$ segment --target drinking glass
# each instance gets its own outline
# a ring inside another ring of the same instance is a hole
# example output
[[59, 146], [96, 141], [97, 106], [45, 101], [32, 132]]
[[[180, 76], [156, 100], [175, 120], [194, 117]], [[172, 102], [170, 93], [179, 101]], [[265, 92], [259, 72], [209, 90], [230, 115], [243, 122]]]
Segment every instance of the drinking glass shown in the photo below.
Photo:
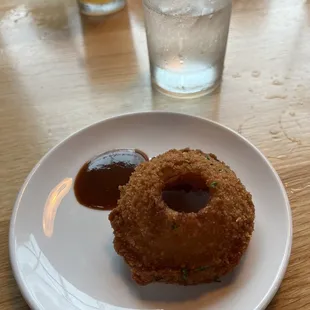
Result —
[[198, 97], [211, 92], [220, 85], [223, 71], [230, 20], [232, 4], [232, 0], [143, 0], [148, 47], [152, 81], [154, 86], [160, 91], [168, 95], [179, 97]]

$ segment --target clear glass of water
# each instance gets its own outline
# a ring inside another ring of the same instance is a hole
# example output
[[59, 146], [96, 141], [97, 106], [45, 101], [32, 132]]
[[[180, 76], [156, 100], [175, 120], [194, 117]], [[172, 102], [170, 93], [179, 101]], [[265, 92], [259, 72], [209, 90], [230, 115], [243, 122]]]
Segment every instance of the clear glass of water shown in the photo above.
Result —
[[143, 0], [144, 5], [146, 29], [152, 81], [155, 88], [164, 93], [171, 96], [189, 98], [199, 97], [213, 91], [220, 85], [222, 77], [230, 20], [232, 4], [232, 0]]
[[108, 15], [116, 12], [124, 8], [126, 4], [126, 0], [78, 0], [78, 2], [80, 9], [81, 13], [91, 16], [95, 16]]

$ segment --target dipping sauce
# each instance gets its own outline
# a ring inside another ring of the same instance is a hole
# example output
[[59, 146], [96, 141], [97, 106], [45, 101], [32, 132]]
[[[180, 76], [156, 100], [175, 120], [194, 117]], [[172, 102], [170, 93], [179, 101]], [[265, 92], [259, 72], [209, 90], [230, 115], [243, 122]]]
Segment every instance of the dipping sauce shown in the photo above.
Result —
[[133, 149], [120, 149], [106, 152], [85, 163], [79, 172], [75, 180], [74, 189], [75, 195], [79, 203], [85, 206], [97, 209], [110, 210], [117, 206], [117, 201], [120, 197], [119, 186], [124, 185], [128, 182], [131, 174], [139, 164], [148, 160], [148, 156], [141, 151]]
[[208, 188], [198, 188], [188, 183], [180, 183], [176, 184], [167, 185], [162, 192], [162, 198], [168, 207], [173, 210], [179, 212], [188, 213], [192, 213], [190, 212], [196, 213], [200, 210], [206, 207], [210, 199], [210, 194]]

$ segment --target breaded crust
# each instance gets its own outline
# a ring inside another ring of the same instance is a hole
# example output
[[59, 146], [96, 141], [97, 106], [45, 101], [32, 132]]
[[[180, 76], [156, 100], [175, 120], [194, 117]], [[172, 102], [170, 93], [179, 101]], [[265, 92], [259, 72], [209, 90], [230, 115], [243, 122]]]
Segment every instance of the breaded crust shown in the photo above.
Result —
[[[235, 174], [226, 164], [220, 161], [212, 154], [208, 155], [198, 150], [171, 150], [154, 158], [148, 162], [140, 164], [131, 176], [127, 185], [121, 187], [121, 196], [118, 202], [118, 206], [111, 212], [109, 218], [114, 231], [114, 247], [117, 253], [122, 256], [131, 268], [132, 277], [138, 284], [143, 285], [156, 281], [186, 285], [211, 282], [231, 271], [239, 262], [249, 243], [253, 231], [255, 213], [252, 198]], [[201, 179], [209, 189], [211, 197], [206, 207], [195, 213], [186, 213], [174, 211], [167, 206], [162, 198], [162, 191], [166, 184], [179, 178], [183, 179], [197, 177]]]

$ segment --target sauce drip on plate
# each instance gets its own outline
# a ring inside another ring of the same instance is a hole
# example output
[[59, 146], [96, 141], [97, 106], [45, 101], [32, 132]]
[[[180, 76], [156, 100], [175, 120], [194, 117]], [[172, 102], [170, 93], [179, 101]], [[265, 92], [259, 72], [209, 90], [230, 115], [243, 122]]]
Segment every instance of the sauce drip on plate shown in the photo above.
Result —
[[74, 189], [75, 195], [79, 203], [85, 206], [92, 208], [106, 210], [110, 210], [116, 207], [117, 201], [120, 197], [119, 186], [124, 185], [128, 182], [131, 174], [139, 164], [148, 160], [148, 156], [141, 151], [133, 149], [120, 149], [106, 152], [97, 156], [84, 164], [80, 170], [75, 180]]

